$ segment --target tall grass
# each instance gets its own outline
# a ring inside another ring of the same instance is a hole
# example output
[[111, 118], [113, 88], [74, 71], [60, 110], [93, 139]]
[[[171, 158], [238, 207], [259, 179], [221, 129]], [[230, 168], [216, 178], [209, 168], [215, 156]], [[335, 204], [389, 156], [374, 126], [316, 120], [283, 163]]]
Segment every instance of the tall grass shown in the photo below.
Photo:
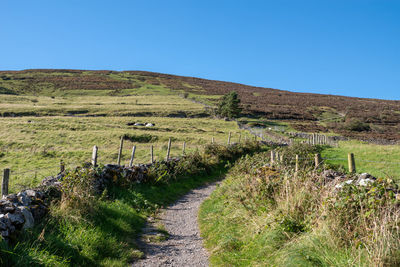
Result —
[[[391, 181], [380, 179], [370, 186], [360, 187], [349, 185], [340, 190], [335, 189], [336, 182], [327, 180], [317, 171], [310, 166], [295, 174], [292, 166], [284, 164], [272, 167], [268, 165], [268, 154], [259, 154], [252, 157], [246, 157], [237, 163], [223, 183], [201, 207], [200, 216], [201, 231], [211, 255], [211, 263], [217, 266], [338, 266], [397, 266], [400, 262], [400, 237], [399, 202], [392, 191], [398, 186]], [[315, 153], [314, 147], [289, 148], [286, 153], [307, 154], [311, 157]]]

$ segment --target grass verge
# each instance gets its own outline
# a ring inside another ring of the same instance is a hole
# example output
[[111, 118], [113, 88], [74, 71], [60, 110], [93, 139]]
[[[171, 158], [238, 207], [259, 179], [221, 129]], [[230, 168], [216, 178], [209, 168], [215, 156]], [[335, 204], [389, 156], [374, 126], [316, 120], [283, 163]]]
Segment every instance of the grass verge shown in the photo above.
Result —
[[[246, 157], [237, 162], [223, 182], [201, 206], [199, 216], [200, 230], [206, 246], [211, 253], [210, 264], [214, 266], [400, 266], [400, 235], [399, 200], [394, 196], [393, 191], [396, 185], [381, 178], [367, 186], [346, 185], [340, 190], [335, 190], [335, 182], [324, 180], [319, 172], [307, 167], [295, 176], [292, 166], [277, 166], [273, 168], [267, 165], [269, 160], [268, 154], [262, 153], [250, 157]], [[306, 147], [299, 151], [285, 150], [286, 154], [293, 153], [311, 157], [318, 148]]]

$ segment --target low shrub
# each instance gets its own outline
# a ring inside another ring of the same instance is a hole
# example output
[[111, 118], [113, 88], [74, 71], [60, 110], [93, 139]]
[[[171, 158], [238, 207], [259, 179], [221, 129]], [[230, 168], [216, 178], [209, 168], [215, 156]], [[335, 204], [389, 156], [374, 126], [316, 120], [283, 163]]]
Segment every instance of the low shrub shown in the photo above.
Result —
[[124, 134], [123, 137], [124, 140], [128, 140], [132, 142], [145, 143], [154, 142], [158, 140], [158, 138], [159, 137], [148, 134]]
[[345, 129], [351, 131], [361, 132], [366, 131], [370, 131], [371, 129], [369, 125], [370, 124], [368, 124], [356, 119], [352, 119], [352, 120], [346, 122], [344, 126]]

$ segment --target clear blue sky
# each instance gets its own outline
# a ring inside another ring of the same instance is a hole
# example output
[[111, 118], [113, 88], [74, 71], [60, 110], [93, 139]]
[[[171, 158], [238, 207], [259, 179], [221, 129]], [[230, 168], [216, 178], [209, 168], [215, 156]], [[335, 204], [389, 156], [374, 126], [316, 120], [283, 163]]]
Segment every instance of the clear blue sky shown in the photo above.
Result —
[[390, 99], [400, 99], [400, 0], [394, 0], [277, 0], [273, 1], [231, 0], [152, 0], [130, 1], [114, 0], [110, 1], [92, 0], [2, 0], [0, 4], [0, 70], [15, 70], [31, 68], [63, 68], [86, 69], [143, 70], [229, 81], [301, 92], [310, 92]]

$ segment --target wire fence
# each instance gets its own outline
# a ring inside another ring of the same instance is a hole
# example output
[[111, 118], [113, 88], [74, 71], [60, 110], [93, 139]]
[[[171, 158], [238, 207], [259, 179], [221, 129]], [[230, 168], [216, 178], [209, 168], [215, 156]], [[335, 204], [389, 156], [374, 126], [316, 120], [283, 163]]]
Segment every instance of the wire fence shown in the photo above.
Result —
[[[296, 155], [296, 157], [286, 158], [283, 153], [279, 155], [279, 151], [272, 150], [270, 158], [272, 165], [277, 163], [284, 164], [288, 163], [295, 167], [295, 170], [304, 169], [311, 167], [316, 169], [320, 168], [325, 163], [342, 166], [344, 170], [350, 173], [368, 173], [376, 177], [392, 179], [400, 183], [400, 162], [396, 161], [378, 161], [365, 159], [356, 156], [352, 153], [349, 153], [347, 158], [341, 157], [323, 157], [319, 154], [311, 155], [307, 157], [300, 157]], [[333, 167], [328, 165], [329, 167]]]
[[[156, 161], [161, 161], [166, 159], [168, 153], [168, 158], [181, 157], [182, 155], [202, 150], [206, 144], [214, 143], [215, 144], [230, 144], [242, 142], [248, 139], [248, 136], [240, 132], [235, 134], [229, 133], [225, 140], [212, 137], [207, 143], [204, 139], [199, 144], [187, 143], [185, 141], [166, 143], [137, 143], [129, 142], [113, 152], [108, 151], [102, 151], [100, 146], [98, 154], [96, 150], [96, 163], [103, 164], [117, 164], [123, 166], [129, 166], [132, 156], [132, 146], [135, 146], [134, 164], [144, 164]], [[10, 190], [6, 192], [17, 192], [24, 189], [37, 186], [45, 178], [50, 176], [55, 177], [63, 170], [69, 170], [74, 169], [79, 166], [82, 166], [86, 163], [92, 163], [92, 159], [90, 156], [90, 151], [88, 151], [86, 156], [79, 155], [80, 160], [75, 160], [63, 159], [57, 160], [53, 158], [49, 159], [47, 164], [43, 165], [37, 165], [34, 169], [14, 168], [8, 169], [11, 177], [8, 182]], [[98, 155], [99, 158], [97, 162]]]

